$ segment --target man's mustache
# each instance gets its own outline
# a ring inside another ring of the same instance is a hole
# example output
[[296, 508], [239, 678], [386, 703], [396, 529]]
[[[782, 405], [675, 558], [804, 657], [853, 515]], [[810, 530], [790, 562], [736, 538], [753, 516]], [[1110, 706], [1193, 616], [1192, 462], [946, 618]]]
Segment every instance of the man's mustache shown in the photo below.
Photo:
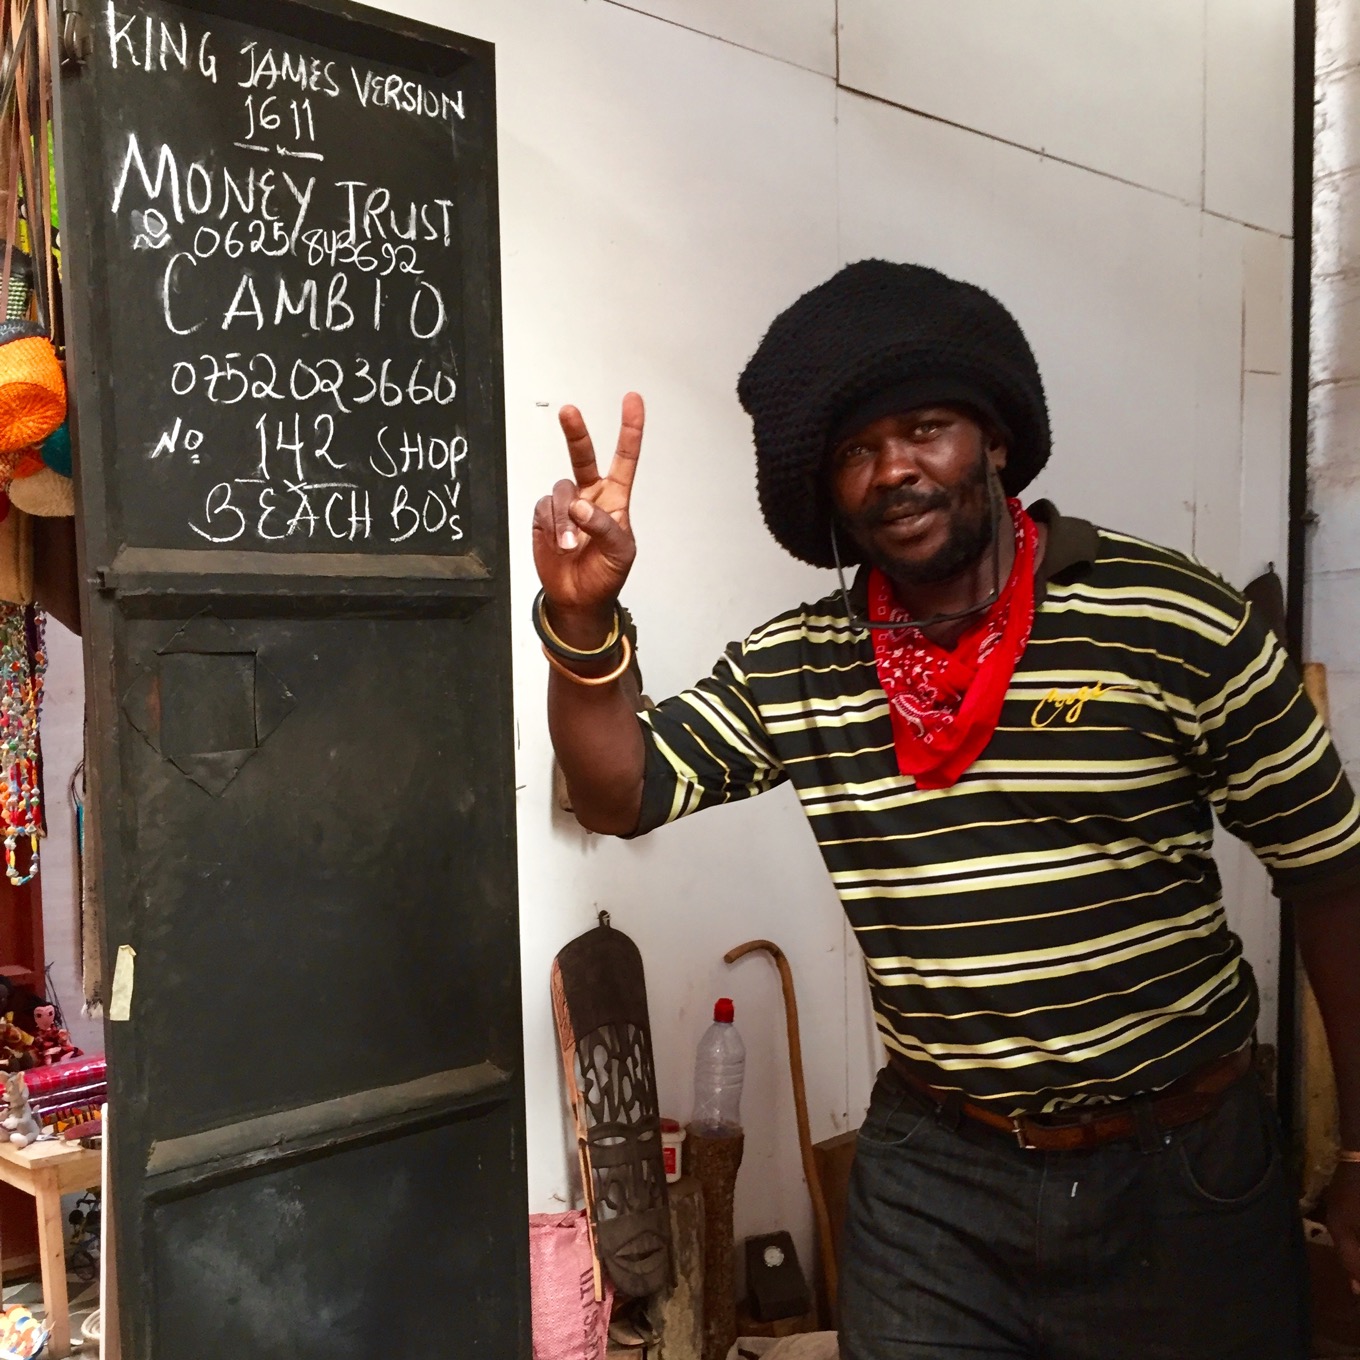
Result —
[[857, 524], [864, 527], [874, 527], [893, 517], [908, 514], [919, 514], [930, 510], [948, 507], [952, 503], [949, 494], [941, 488], [927, 494], [904, 487], [898, 487], [883, 493], [865, 507], [854, 517]]

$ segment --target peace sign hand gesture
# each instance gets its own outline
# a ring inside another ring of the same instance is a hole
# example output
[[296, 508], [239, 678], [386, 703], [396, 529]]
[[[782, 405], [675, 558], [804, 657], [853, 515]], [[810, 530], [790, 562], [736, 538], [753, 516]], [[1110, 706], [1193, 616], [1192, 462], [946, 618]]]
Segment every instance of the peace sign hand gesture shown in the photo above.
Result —
[[533, 522], [534, 560], [554, 625], [569, 644], [588, 648], [599, 644], [612, 623], [614, 606], [637, 554], [629, 516], [630, 497], [643, 434], [644, 412], [642, 398], [632, 391], [623, 398], [620, 434], [607, 476], [600, 476], [595, 450], [581, 413], [573, 406], [562, 407], [559, 418], [573, 466], [574, 480], [562, 480], [536, 504]]

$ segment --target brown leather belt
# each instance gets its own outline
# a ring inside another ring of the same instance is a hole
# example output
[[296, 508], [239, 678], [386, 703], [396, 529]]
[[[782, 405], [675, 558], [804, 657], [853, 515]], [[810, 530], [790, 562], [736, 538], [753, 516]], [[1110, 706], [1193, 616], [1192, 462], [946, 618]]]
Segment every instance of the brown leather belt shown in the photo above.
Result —
[[959, 1098], [958, 1093], [939, 1090], [917, 1075], [898, 1054], [889, 1054], [889, 1066], [909, 1087], [925, 1096], [944, 1111], [956, 1110], [964, 1117], [1015, 1138], [1021, 1148], [1046, 1151], [1074, 1151], [1094, 1148], [1108, 1142], [1143, 1137], [1142, 1120], [1149, 1120], [1155, 1130], [1169, 1130], [1201, 1119], [1216, 1110], [1224, 1093], [1245, 1075], [1253, 1064], [1251, 1043], [1224, 1057], [1212, 1060], [1153, 1096], [1095, 1107], [1079, 1114], [1032, 1116], [1008, 1116]]

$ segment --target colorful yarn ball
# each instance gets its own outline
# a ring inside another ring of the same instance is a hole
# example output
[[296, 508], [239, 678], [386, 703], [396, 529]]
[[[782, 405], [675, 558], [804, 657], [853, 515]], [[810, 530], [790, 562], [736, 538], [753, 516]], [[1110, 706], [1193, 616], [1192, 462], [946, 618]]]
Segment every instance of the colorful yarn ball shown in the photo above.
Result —
[[72, 477], [72, 449], [69, 422], [64, 422], [44, 440], [41, 446], [41, 456], [47, 467], [63, 477]]

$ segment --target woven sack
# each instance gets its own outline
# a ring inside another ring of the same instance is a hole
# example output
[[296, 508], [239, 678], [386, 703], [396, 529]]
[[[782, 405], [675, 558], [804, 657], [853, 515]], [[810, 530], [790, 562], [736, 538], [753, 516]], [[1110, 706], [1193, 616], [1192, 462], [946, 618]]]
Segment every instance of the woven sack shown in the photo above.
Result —
[[66, 416], [66, 392], [63, 374], [50, 340], [42, 327], [32, 322], [0, 321], [0, 453], [23, 449], [41, 442], [61, 425]]
[[34, 599], [34, 552], [31, 519], [21, 511], [11, 508], [0, 523], [0, 600], [16, 604], [31, 604]]
[[35, 473], [12, 481], [9, 488], [9, 500], [15, 508], [29, 515], [43, 517], [63, 517], [75, 515], [75, 505], [72, 479], [61, 475], [50, 468], [44, 467]]
[[533, 1352], [534, 1360], [604, 1360], [608, 1344], [608, 1328], [612, 1290], [606, 1280], [604, 1301], [595, 1300], [595, 1271], [585, 1211], [567, 1213], [530, 1215], [529, 1226]]

